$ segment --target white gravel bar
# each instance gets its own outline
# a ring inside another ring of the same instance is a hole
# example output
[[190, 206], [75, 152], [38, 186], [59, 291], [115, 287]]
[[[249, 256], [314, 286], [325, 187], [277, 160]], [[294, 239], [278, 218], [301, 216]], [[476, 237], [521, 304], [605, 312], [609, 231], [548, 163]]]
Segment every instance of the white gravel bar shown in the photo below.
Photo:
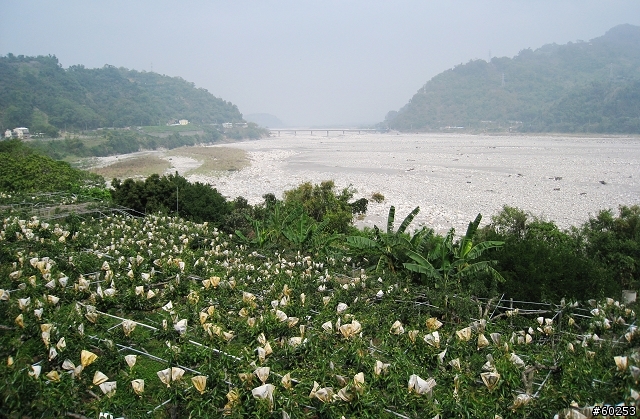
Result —
[[426, 225], [441, 233], [453, 227], [463, 235], [467, 225], [479, 213], [483, 213], [483, 225], [505, 205], [514, 206], [556, 223], [561, 227], [578, 226], [600, 210], [610, 208], [616, 211], [618, 206], [640, 204], [640, 137], [606, 137], [434, 134], [350, 134], [325, 136], [320, 130], [311, 135], [289, 134], [271, 138], [222, 145], [246, 150], [251, 161], [250, 167], [215, 177], [197, 175], [189, 176], [189, 180], [211, 184], [227, 197], [245, 196], [252, 205], [263, 201], [262, 196], [270, 191], [280, 198], [283, 192], [307, 181], [315, 183], [332, 179], [339, 189], [351, 185], [358, 191], [356, 197], [370, 198], [372, 193], [380, 191], [386, 198], [382, 205], [370, 201], [368, 214], [358, 225], [385, 227], [389, 206], [395, 205], [397, 225], [416, 205], [422, 208], [412, 227]]

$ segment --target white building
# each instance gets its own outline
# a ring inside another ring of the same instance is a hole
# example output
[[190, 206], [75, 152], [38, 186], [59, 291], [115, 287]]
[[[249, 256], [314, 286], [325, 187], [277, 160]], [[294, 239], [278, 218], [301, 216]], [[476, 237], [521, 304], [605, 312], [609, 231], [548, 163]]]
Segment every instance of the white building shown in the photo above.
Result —
[[7, 129], [4, 134], [4, 137], [7, 138], [12, 138], [12, 131], [9, 129]]
[[28, 128], [24, 127], [18, 127], [13, 130], [13, 136], [17, 138], [22, 139], [29, 138], [30, 134]]
[[185, 119], [182, 119], [178, 121], [179, 123], [179, 125], [188, 125], [189, 123], [189, 121]]

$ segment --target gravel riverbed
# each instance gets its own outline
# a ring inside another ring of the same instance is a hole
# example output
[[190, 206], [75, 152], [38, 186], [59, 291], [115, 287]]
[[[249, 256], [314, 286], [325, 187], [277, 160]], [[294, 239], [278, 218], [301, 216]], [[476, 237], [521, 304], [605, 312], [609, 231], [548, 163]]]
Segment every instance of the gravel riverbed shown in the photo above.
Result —
[[412, 226], [426, 225], [442, 233], [453, 227], [462, 235], [467, 225], [479, 212], [483, 214], [484, 224], [505, 205], [515, 206], [546, 219], [553, 220], [562, 228], [580, 224], [602, 209], [640, 203], [640, 137], [508, 136], [461, 135], [451, 134], [351, 134], [327, 136], [318, 135], [319, 130], [314, 136], [283, 134], [283, 136], [223, 145], [246, 150], [251, 161], [250, 167], [216, 177], [197, 175], [188, 176], [189, 180], [211, 184], [227, 197], [243, 196], [254, 204], [262, 201], [262, 195], [271, 192], [280, 197], [283, 191], [294, 188], [304, 181], [316, 183], [332, 178], [339, 189], [351, 185], [358, 191], [356, 197], [370, 198], [372, 193], [379, 192], [387, 198], [380, 205], [370, 201], [367, 216], [358, 223], [362, 226], [385, 226], [389, 206], [395, 205], [397, 224], [416, 206], [422, 208]]

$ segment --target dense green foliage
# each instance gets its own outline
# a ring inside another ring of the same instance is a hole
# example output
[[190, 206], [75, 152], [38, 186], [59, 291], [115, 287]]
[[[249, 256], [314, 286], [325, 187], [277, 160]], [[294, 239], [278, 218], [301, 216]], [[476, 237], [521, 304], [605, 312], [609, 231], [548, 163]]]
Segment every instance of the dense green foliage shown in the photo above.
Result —
[[172, 149], [185, 146], [192, 146], [198, 144], [211, 144], [222, 138], [223, 134], [213, 127], [204, 127], [203, 132], [192, 135], [182, 135], [178, 133], [174, 133], [164, 136], [148, 135], [141, 131], [125, 130], [108, 130], [95, 132], [93, 136], [87, 138], [69, 137], [58, 140], [35, 140], [30, 142], [29, 146], [36, 149], [49, 156], [56, 159], [61, 159], [69, 157], [98, 157], [137, 152], [141, 150]]
[[284, 200], [279, 200], [272, 194], [266, 194], [264, 203], [252, 206], [241, 196], [228, 203], [215, 188], [199, 183], [191, 184], [178, 174], [166, 176], [151, 175], [145, 181], [123, 180], [114, 179], [112, 183], [112, 196], [114, 203], [144, 214], [159, 212], [178, 215], [192, 221], [202, 222], [207, 221], [229, 233], [236, 233], [243, 243], [261, 249], [285, 246], [304, 251], [326, 251], [325, 247], [339, 238], [348, 231], [352, 231], [353, 205], [362, 206], [360, 201], [349, 203], [355, 191], [349, 188], [337, 192], [332, 181], [323, 182], [319, 185], [305, 183], [294, 189], [284, 193]]
[[243, 122], [242, 116], [235, 105], [215, 97], [207, 91], [180, 78], [164, 76], [151, 72], [141, 72], [107, 65], [98, 69], [88, 69], [80, 64], [63, 70], [55, 56], [26, 57], [10, 54], [0, 58], [0, 124], [2, 130], [19, 126], [29, 127], [32, 133], [42, 132], [51, 134], [60, 129], [95, 129], [101, 127], [114, 127], [162, 125], [174, 120], [185, 119], [197, 124], [209, 124], [229, 122]]
[[112, 196], [114, 203], [134, 210], [141, 214], [158, 212], [175, 214], [197, 222], [209, 222], [218, 227], [229, 212], [228, 204], [225, 199], [216, 189], [201, 183], [190, 183], [184, 178], [177, 174], [160, 177], [156, 174], [149, 177], [144, 181], [127, 179], [122, 182], [115, 178], [112, 183]]
[[72, 168], [68, 163], [53, 160], [49, 157], [39, 154], [19, 140], [0, 141], [0, 191], [13, 193], [18, 192], [41, 192], [64, 191], [82, 192], [88, 194], [94, 193], [98, 190], [105, 187], [104, 179], [100, 176]]
[[130, 153], [144, 150], [173, 149], [180, 147], [214, 143], [224, 138], [233, 139], [241, 139], [246, 138], [257, 139], [268, 134], [268, 131], [249, 122], [246, 127], [237, 127], [223, 130], [209, 125], [199, 126], [191, 126], [192, 131], [175, 131], [170, 127], [164, 127], [168, 131], [147, 133], [144, 129], [133, 130], [129, 129], [101, 130], [90, 132], [84, 132], [82, 136], [71, 136], [58, 140], [33, 140], [29, 142], [29, 146], [53, 158], [58, 159], [85, 157], [98, 157]]
[[333, 181], [325, 181], [318, 185], [313, 185], [308, 182], [302, 184], [295, 189], [284, 192], [284, 201], [286, 205], [292, 206], [301, 205], [304, 209], [307, 215], [312, 218], [317, 222], [326, 222], [328, 230], [340, 233], [345, 233], [351, 224], [353, 211], [351, 206], [348, 201], [353, 197], [355, 191], [350, 188], [345, 188], [338, 195], [335, 190], [335, 185]]
[[[0, 234], [0, 346], [0, 396], [3, 401], [3, 417], [97, 417], [101, 411], [128, 418], [226, 417], [295, 418], [328, 417], [393, 418], [398, 414], [413, 419], [439, 417], [551, 417], [574, 402], [579, 406], [638, 402], [631, 389], [637, 388], [639, 336], [635, 307], [604, 299], [587, 303], [536, 304], [534, 312], [517, 302], [513, 310], [501, 299], [480, 299], [462, 290], [441, 306], [429, 284], [411, 283], [406, 271], [375, 273], [352, 269], [353, 258], [347, 246], [332, 253], [311, 255], [293, 246], [259, 250], [205, 223], [199, 224], [172, 217], [149, 215], [140, 219], [117, 214], [88, 219], [72, 216], [52, 223], [13, 212], [4, 213]], [[421, 394], [407, 389], [414, 374], [436, 385]], [[265, 205], [273, 211], [286, 205], [268, 196]], [[91, 351], [97, 358], [81, 365], [82, 351]], [[193, 378], [207, 376], [206, 385], [198, 392]], [[144, 391], [136, 393], [132, 380], [144, 380]], [[453, 245], [465, 252], [469, 243], [464, 238]], [[167, 367], [173, 378], [165, 383], [160, 380]], [[134, 365], [127, 365], [126, 355], [137, 355]], [[259, 392], [270, 389], [273, 394], [260, 399]], [[494, 386], [482, 382], [498, 375]], [[265, 378], [258, 367], [269, 367]], [[237, 208], [248, 206], [237, 199]], [[264, 381], [273, 388], [260, 388]]]
[[586, 251], [587, 256], [595, 260], [602, 266], [608, 268], [609, 274], [619, 284], [625, 289], [638, 289], [640, 285], [640, 206], [620, 207], [618, 217], [614, 217], [611, 210], [601, 211], [595, 218], [591, 218], [588, 223], [583, 226], [581, 232], [588, 244]]
[[640, 26], [620, 25], [608, 31], [605, 35], [586, 42], [571, 43], [564, 45], [546, 45], [534, 51], [526, 48], [513, 58], [493, 58], [490, 62], [475, 60], [443, 72], [429, 80], [399, 112], [391, 111], [381, 127], [402, 130], [436, 130], [445, 127], [462, 127], [473, 130], [505, 130], [527, 132], [581, 132], [640, 133], [640, 77], [637, 70], [640, 65]]
[[[484, 241], [473, 243], [482, 217], [479, 213], [475, 220], [470, 222], [465, 236], [454, 243], [455, 230], [451, 229], [444, 238], [436, 241], [435, 245], [426, 252], [422, 243], [413, 250], [406, 251], [412, 262], [403, 264], [407, 270], [421, 274], [423, 280], [433, 282], [436, 287], [440, 287], [446, 293], [458, 293], [470, 286], [477, 277], [484, 278], [488, 276], [496, 281], [504, 282], [504, 278], [492, 267], [496, 260], [475, 260], [481, 257], [484, 252], [491, 249], [501, 248], [504, 242], [500, 241]], [[472, 292], [478, 290], [473, 288]]]
[[432, 235], [432, 231], [424, 228], [416, 233], [410, 238], [406, 231], [412, 221], [419, 211], [419, 206], [407, 215], [397, 230], [394, 231], [395, 213], [395, 207], [391, 205], [388, 216], [386, 232], [383, 232], [375, 225], [372, 231], [372, 238], [367, 235], [356, 235], [347, 237], [347, 244], [354, 249], [359, 249], [372, 256], [376, 272], [382, 272], [388, 270], [396, 273], [396, 269], [402, 266], [404, 261], [408, 261], [410, 252], [423, 248], [423, 237]]
[[499, 291], [512, 298], [541, 301], [545, 300], [558, 301], [564, 296], [584, 300], [594, 296], [619, 295], [621, 289], [638, 289], [640, 254], [639, 250], [640, 226], [640, 206], [626, 207], [622, 206], [618, 217], [614, 217], [610, 210], [604, 210], [581, 227], [562, 232], [552, 221], [544, 221], [511, 207], [505, 207], [501, 213], [493, 217], [492, 223], [479, 232], [485, 240], [503, 240], [506, 245], [492, 256], [497, 260], [496, 269], [507, 279], [499, 285]]

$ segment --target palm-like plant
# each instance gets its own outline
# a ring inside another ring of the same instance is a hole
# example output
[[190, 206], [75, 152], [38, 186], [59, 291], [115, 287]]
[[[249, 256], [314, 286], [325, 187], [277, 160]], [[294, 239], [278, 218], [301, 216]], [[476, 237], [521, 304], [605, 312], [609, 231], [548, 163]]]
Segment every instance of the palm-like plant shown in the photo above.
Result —
[[391, 206], [389, 211], [387, 223], [387, 228], [385, 233], [381, 232], [377, 226], [374, 226], [374, 235], [373, 239], [362, 236], [351, 236], [347, 237], [347, 244], [354, 248], [373, 251], [378, 257], [378, 259], [375, 270], [379, 272], [383, 271], [387, 266], [393, 273], [405, 258], [406, 251], [416, 247], [428, 230], [422, 229], [410, 239], [405, 232], [407, 228], [421, 209], [418, 207], [411, 211], [403, 221], [396, 232], [393, 229], [395, 218], [395, 207]]
[[405, 253], [413, 262], [404, 263], [403, 266], [410, 271], [418, 273], [426, 280], [434, 280], [436, 287], [443, 287], [446, 291], [453, 281], [459, 288], [464, 279], [470, 278], [482, 273], [488, 274], [498, 281], [504, 281], [503, 277], [492, 266], [496, 261], [476, 261], [486, 250], [500, 247], [505, 243], [498, 241], [484, 241], [474, 245], [473, 238], [483, 217], [479, 213], [475, 220], [470, 222], [465, 236], [458, 242], [454, 243], [455, 230], [452, 228], [444, 238], [423, 257], [423, 245], [416, 251], [410, 249]]
[[272, 235], [270, 231], [266, 229], [264, 223], [258, 220], [252, 218], [245, 214], [245, 217], [252, 227], [252, 234], [251, 238], [246, 237], [240, 230], [236, 230], [235, 232], [242, 242], [246, 244], [249, 244], [261, 249], [265, 247], [270, 241]]
[[300, 207], [297, 211], [294, 211], [287, 217], [282, 233], [289, 243], [300, 250], [309, 242], [317, 226], [317, 222], [306, 214]]
[[343, 236], [337, 233], [327, 232], [329, 221], [325, 220], [318, 222], [307, 214], [302, 206], [287, 206], [277, 202], [269, 207], [269, 211], [264, 220], [257, 220], [245, 214], [245, 217], [251, 226], [251, 233], [248, 237], [239, 230], [235, 232], [241, 242], [261, 249], [275, 245], [283, 245], [292, 247], [300, 251], [311, 249], [317, 251], [326, 251], [329, 244]]

